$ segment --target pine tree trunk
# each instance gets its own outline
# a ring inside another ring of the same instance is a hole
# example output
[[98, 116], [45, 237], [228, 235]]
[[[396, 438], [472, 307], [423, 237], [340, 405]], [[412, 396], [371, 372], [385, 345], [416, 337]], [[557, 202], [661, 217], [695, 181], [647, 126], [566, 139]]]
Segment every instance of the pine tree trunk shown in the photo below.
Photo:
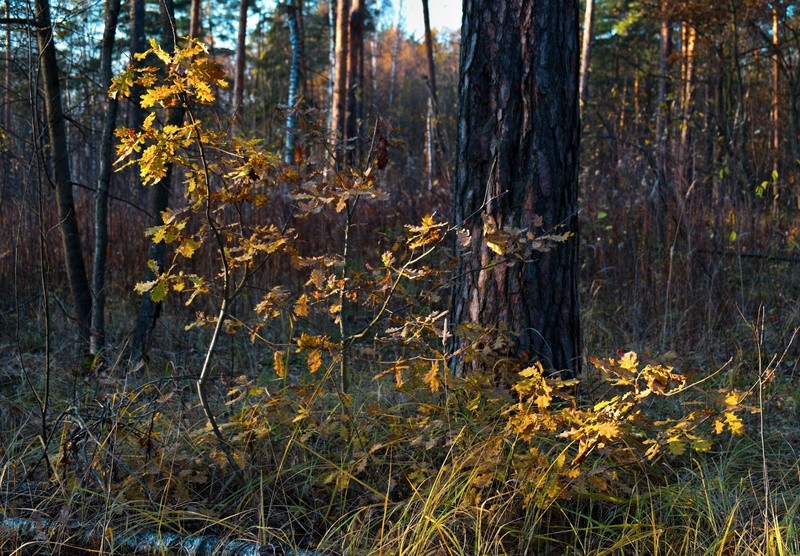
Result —
[[350, 14], [348, 60], [346, 137], [345, 146], [347, 154], [348, 163], [352, 165], [354, 161], [358, 159], [359, 153], [358, 137], [359, 133], [359, 105], [362, 99], [361, 82], [361, 76], [363, 53], [363, 31], [365, 14], [364, 0], [353, 0]]
[[35, 15], [38, 26], [37, 33], [40, 66], [42, 75], [49, 142], [52, 161], [53, 181], [55, 185], [59, 223], [68, 281], [82, 345], [88, 347], [90, 335], [92, 298], [84, 261], [73, 194], [70, 165], [57, 59], [48, 0], [35, 0]]
[[772, 145], [773, 157], [772, 178], [770, 182], [773, 189], [772, 191], [773, 215], [778, 216], [779, 200], [779, 182], [781, 150], [780, 145], [780, 64], [778, 49], [780, 45], [779, 32], [779, 16], [777, 2], [772, 6], [772, 30], [773, 62], [772, 103], [771, 117], [772, 121]]
[[[145, 28], [145, 0], [130, 0], [129, 9], [130, 45], [130, 63], [136, 65], [140, 63], [135, 59], [135, 54], [145, 51], [147, 47], [146, 43]], [[127, 126], [133, 129], [139, 129], [143, 123], [145, 115], [140, 105], [140, 100], [143, 93], [143, 86], [136, 84], [132, 89], [130, 99]]]
[[594, 14], [594, 0], [586, 0], [584, 15], [581, 52], [579, 96], [579, 100], [582, 112], [585, 104], [588, 98], [588, 85], [589, 69], [591, 53], [591, 46], [593, 34]]
[[331, 141], [333, 142], [335, 155], [334, 162], [337, 167], [342, 161], [341, 139], [345, 137], [347, 98], [349, 23], [350, 10], [351, 4], [350, 0], [337, 0], [335, 47], [335, 60], [333, 90], [331, 105]]
[[241, 114], [246, 78], [245, 70], [246, 64], [246, 44], [247, 18], [249, 7], [249, 0], [240, 0], [239, 9], [236, 51], [235, 73], [234, 78], [233, 101], [233, 119], [236, 124], [241, 124]]
[[[577, 0], [471, 0], [464, 3], [455, 190], [455, 224], [469, 233], [469, 246], [459, 250], [449, 321], [457, 327], [450, 347], [455, 355], [451, 367], [456, 373], [485, 371], [501, 381], [502, 366], [468, 355], [475, 342], [463, 336], [466, 329], [489, 329], [498, 361], [513, 360], [520, 362], [541, 361], [546, 369], [574, 374], [580, 371], [580, 342], [578, 300], [578, 207], [577, 202], [579, 131], [579, 41]], [[484, 233], [484, 227], [513, 228], [534, 231], [561, 229], [576, 235], [547, 253], [527, 252], [524, 261], [505, 260], [491, 249]], [[497, 347], [504, 330], [510, 334], [511, 344]]]
[[189, 36], [192, 38], [198, 38], [201, 30], [202, 11], [201, 0], [191, 0], [190, 11], [190, 15]]
[[93, 298], [92, 303], [92, 326], [90, 348], [91, 354], [97, 354], [105, 347], [105, 323], [104, 319], [105, 297], [105, 274], [108, 237], [108, 198], [113, 166], [113, 139], [118, 109], [118, 100], [107, 97], [107, 92], [111, 84], [114, 42], [120, 11], [120, 0], [107, 0], [101, 59], [101, 93], [106, 99], [106, 109], [100, 147], [100, 156], [95, 209], [95, 238], [92, 277]]

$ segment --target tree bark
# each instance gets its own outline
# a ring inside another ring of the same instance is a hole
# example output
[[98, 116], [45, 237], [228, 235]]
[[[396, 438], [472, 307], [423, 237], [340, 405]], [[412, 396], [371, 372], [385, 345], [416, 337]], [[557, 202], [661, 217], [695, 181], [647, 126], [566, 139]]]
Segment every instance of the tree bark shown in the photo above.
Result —
[[656, 178], [649, 196], [651, 219], [656, 245], [662, 245], [666, 226], [666, 208], [669, 198], [668, 161], [670, 122], [670, 108], [668, 104], [669, 71], [672, 36], [671, 25], [668, 17], [666, 0], [661, 0], [661, 13], [659, 37], [659, 66], [655, 145], [656, 149]]
[[693, 181], [692, 161], [690, 155], [690, 148], [692, 124], [692, 118], [694, 110], [694, 75], [696, 40], [696, 28], [691, 23], [684, 23], [682, 32], [683, 58], [681, 100], [681, 116], [679, 149], [680, 178], [685, 181], [685, 188]]
[[[469, 246], [459, 250], [452, 295], [450, 321], [456, 328], [450, 347], [454, 355], [451, 366], [455, 373], [487, 371], [497, 377], [498, 368], [466, 355], [473, 346], [464, 334], [466, 328], [492, 329], [495, 339], [506, 329], [514, 340], [501, 355], [521, 362], [540, 361], [546, 369], [574, 374], [580, 371], [580, 337], [578, 303], [578, 209], [577, 202], [579, 141], [578, 68], [579, 61], [578, 0], [468, 0], [464, 3], [455, 186], [455, 225], [469, 232]], [[526, 253], [524, 262], [507, 260], [493, 253], [483, 231], [487, 227], [502, 229], [562, 229], [575, 235], [547, 253]]]
[[297, 101], [297, 93], [299, 81], [300, 65], [300, 46], [299, 29], [296, 5], [289, 3], [285, 6], [287, 14], [289, 32], [291, 47], [291, 56], [287, 105], [286, 135], [284, 160], [286, 164], [293, 164], [295, 156], [295, 138], [296, 118], [295, 105]]
[[[137, 368], [142, 361], [146, 358], [151, 344], [152, 332], [159, 316], [161, 304], [153, 301], [149, 293], [143, 293], [131, 342], [131, 368]], [[161, 215], [168, 207], [173, 168], [169, 164], [164, 178], [153, 186], [151, 208], [153, 219], [152, 225], [157, 226], [163, 223]], [[173, 0], [160, 0], [162, 35], [161, 39], [162, 47], [168, 52], [174, 53], [175, 48], [174, 21], [174, 7]], [[151, 243], [148, 254], [149, 260], [155, 261], [157, 268], [163, 271], [166, 257], [166, 246], [164, 242]], [[166, 125], [182, 125], [184, 118], [184, 108], [180, 106], [167, 111]], [[149, 268], [145, 272], [144, 281], [153, 281], [156, 277]]]
[[[135, 54], [145, 51], [147, 47], [146, 43], [145, 28], [145, 0], [130, 0], [129, 9], [130, 41], [130, 54], [131, 64], [136, 65], [140, 63], [135, 59]], [[140, 105], [141, 96], [144, 88], [137, 84], [132, 89], [130, 99], [128, 118], [128, 127], [135, 129], [140, 128], [144, 120], [144, 112]]]
[[334, 163], [337, 167], [342, 162], [340, 140], [345, 137], [346, 110], [347, 106], [347, 77], [349, 30], [349, 20], [351, 4], [350, 0], [337, 0], [335, 47], [335, 59], [333, 92], [331, 104], [331, 140], [334, 145]]
[[430, 21], [428, 0], [422, 0], [427, 66], [427, 79], [429, 90], [429, 98], [426, 122], [426, 154], [428, 187], [431, 191], [438, 171], [437, 162], [438, 153], [437, 146], [438, 112], [433, 40]]
[[202, 11], [201, 0], [191, 0], [190, 11], [190, 15], [189, 36], [192, 38], [198, 38], [201, 31]]
[[38, 24], [37, 33], [40, 66], [43, 80], [47, 124], [52, 162], [53, 180], [56, 192], [59, 223], [68, 281], [81, 341], [87, 348], [90, 336], [92, 299], [82, 249], [72, 188], [71, 173], [61, 92], [57, 59], [48, 0], [35, 0], [35, 17]]
[[579, 90], [579, 101], [582, 111], [588, 97], [588, 81], [594, 18], [594, 0], [586, 0], [584, 15], [582, 38]]
[[779, 32], [779, 16], [777, 2], [774, 2], [771, 12], [772, 18], [773, 71], [772, 88], [772, 108], [771, 112], [772, 134], [772, 149], [773, 153], [772, 162], [772, 178], [770, 182], [772, 186], [772, 205], [773, 215], [778, 216], [779, 200], [779, 170], [781, 154], [780, 141], [780, 68], [779, 49], [780, 45]]
[[100, 163], [95, 208], [95, 237], [92, 282], [93, 289], [90, 352], [97, 355], [105, 346], [105, 336], [104, 309], [105, 305], [105, 274], [108, 237], [108, 200], [113, 164], [113, 138], [118, 109], [118, 100], [108, 97], [107, 93], [111, 84], [114, 42], [120, 11], [121, 0], [107, 0], [101, 59], [101, 93], [106, 99], [106, 109], [100, 147]]
[[249, 0], [240, 0], [238, 22], [234, 83], [233, 96], [233, 120], [236, 125], [241, 124], [241, 113], [244, 95], [246, 76], [245, 72], [246, 62], [246, 43], [247, 21], [249, 6]]
[[347, 114], [345, 147], [349, 164], [358, 159], [359, 149], [358, 141], [359, 129], [359, 105], [362, 99], [361, 82], [361, 69], [363, 65], [363, 53], [364, 47], [363, 33], [365, 14], [364, 0], [353, 0], [350, 15], [349, 32], [347, 92]]

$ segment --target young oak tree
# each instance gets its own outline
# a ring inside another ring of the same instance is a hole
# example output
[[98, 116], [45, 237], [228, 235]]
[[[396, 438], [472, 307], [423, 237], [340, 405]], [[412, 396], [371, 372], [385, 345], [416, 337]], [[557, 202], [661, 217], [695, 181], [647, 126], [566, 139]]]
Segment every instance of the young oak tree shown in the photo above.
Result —
[[[463, 12], [454, 221], [460, 230], [458, 259], [453, 287], [450, 320], [456, 327], [450, 347], [455, 356], [451, 367], [458, 374], [474, 371], [498, 372], [477, 358], [464, 356], [470, 349], [469, 329], [481, 328], [498, 333], [506, 331], [513, 340], [506, 349], [508, 358], [540, 361], [544, 368], [574, 374], [580, 371], [580, 344], [578, 294], [578, 208], [577, 203], [579, 138], [578, 71], [579, 51], [578, 0], [465, 0]], [[541, 249], [532, 230], [560, 231], [563, 241], [553, 249]], [[501, 238], [514, 236], [530, 244], [515, 257], [509, 257]]]

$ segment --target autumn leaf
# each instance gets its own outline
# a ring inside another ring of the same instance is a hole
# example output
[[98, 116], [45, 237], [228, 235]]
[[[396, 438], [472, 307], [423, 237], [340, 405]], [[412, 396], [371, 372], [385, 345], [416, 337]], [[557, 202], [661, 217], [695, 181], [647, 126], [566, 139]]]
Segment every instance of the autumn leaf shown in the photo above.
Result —
[[307, 363], [309, 370], [312, 374], [316, 373], [322, 366], [323, 362], [321, 350], [315, 349], [308, 352], [307, 359]]
[[201, 244], [201, 242], [192, 238], [185, 238], [177, 249], [177, 253], [188, 259], [192, 257]]
[[439, 375], [439, 363], [435, 361], [431, 363], [430, 369], [423, 378], [423, 382], [427, 385], [432, 393], [437, 393], [440, 389], [442, 384]]
[[304, 293], [298, 299], [295, 304], [294, 312], [297, 317], [305, 317], [309, 315], [309, 299], [308, 295]]
[[273, 355], [274, 363], [274, 368], [276, 375], [280, 378], [284, 378], [286, 375], [285, 352], [281, 351], [275, 351]]
[[734, 435], [743, 435], [745, 431], [744, 423], [741, 418], [731, 411], [727, 411], [729, 412], [725, 412], [725, 420], [731, 433]]

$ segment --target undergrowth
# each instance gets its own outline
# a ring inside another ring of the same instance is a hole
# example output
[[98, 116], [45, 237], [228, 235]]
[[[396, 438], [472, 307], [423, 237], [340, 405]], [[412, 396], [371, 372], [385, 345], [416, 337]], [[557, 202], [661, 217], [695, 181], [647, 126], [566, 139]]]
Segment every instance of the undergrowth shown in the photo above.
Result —
[[[119, 164], [137, 166], [145, 184], [159, 181], [170, 164], [181, 168], [183, 198], [148, 235], [170, 246], [172, 258], [163, 268], [150, 262], [155, 278], [136, 287], [155, 301], [189, 306], [194, 318], [181, 311], [160, 321], [162, 348], [143, 369], [128, 370], [124, 342], [97, 359], [93, 374], [76, 376], [62, 346], [47, 352], [32, 308], [30, 329], [10, 315], [0, 396], [0, 486], [4, 509], [0, 550], [4, 553], [71, 553], [88, 529], [99, 553], [114, 552], [134, 535], [208, 535], [334, 554], [438, 555], [551, 554], [800, 554], [796, 517], [800, 490], [797, 445], [795, 377], [784, 352], [766, 345], [764, 319], [743, 326], [753, 345], [715, 370], [674, 349], [637, 353], [622, 348], [613, 358], [589, 358], [584, 375], [574, 380], [513, 357], [513, 333], [502, 328], [448, 327], [445, 311], [451, 264], [447, 248], [460, 234], [434, 213], [405, 226], [358, 231], [357, 221], [379, 222], [392, 129], [380, 120], [369, 130], [369, 151], [362, 164], [332, 171], [320, 130], [309, 112], [301, 159], [289, 167], [252, 141], [214, 130], [204, 112], [215, 100], [213, 88], [226, 84], [200, 44], [191, 42], [172, 56], [154, 44], [141, 56], [155, 65], [124, 72], [111, 92], [124, 96], [136, 81], [150, 88], [144, 98], [151, 113], [140, 130], [119, 129]], [[554, 230], [490, 230], [496, 264], [521, 264], [531, 252], [555, 249], [568, 238]], [[452, 356], [477, 361], [492, 372], [455, 377], [449, 371]], [[180, 101], [190, 114], [184, 126], [160, 126], [158, 115]], [[14, 533], [13, 518], [37, 519], [42, 529], [30, 539]], [[451, 333], [470, 338], [461, 354], [446, 351]], [[277, 202], [295, 211], [278, 219], [261, 208]], [[329, 242], [307, 241], [308, 230], [324, 231]], [[609, 309], [590, 302], [587, 321]]]

